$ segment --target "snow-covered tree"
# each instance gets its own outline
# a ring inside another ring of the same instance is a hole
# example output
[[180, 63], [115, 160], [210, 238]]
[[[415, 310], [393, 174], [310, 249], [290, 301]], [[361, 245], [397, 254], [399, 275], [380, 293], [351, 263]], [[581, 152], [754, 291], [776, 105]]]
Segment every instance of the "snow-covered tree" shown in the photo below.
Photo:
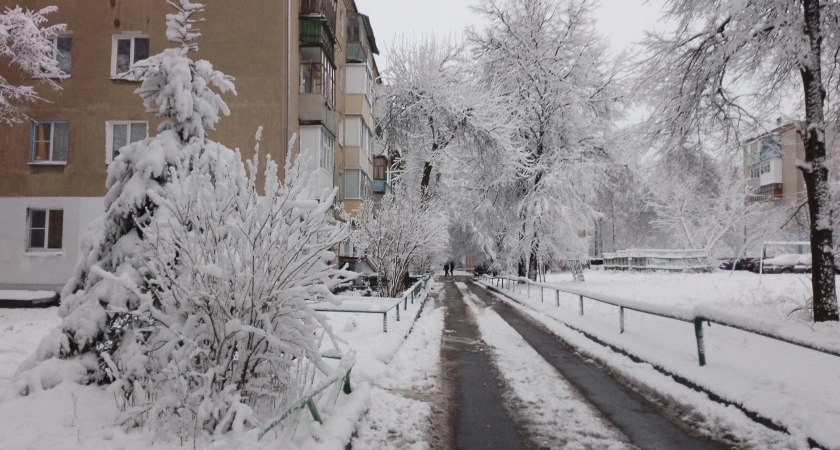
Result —
[[470, 61], [466, 58], [464, 45], [454, 40], [425, 37], [416, 42], [402, 39], [389, 51], [388, 68], [383, 75], [385, 83], [379, 94], [379, 108], [383, 113], [380, 124], [384, 133], [385, 148], [395, 165], [396, 175], [404, 185], [419, 187], [426, 199], [431, 197], [437, 175], [451, 162], [450, 158], [460, 153], [469, 152], [485, 161], [489, 161], [498, 140], [505, 138], [510, 121], [506, 116], [507, 109], [499, 96], [486, 85], [479, 86]]
[[[26, 79], [38, 79], [54, 89], [60, 88], [53, 80], [67, 76], [60, 69], [56, 54], [56, 47], [50, 39], [66, 29], [65, 24], [46, 25], [48, 14], [55, 12], [58, 8], [54, 6], [46, 7], [36, 11], [17, 6], [15, 8], [5, 7], [5, 11], [0, 11], [0, 64], [4, 64], [19, 71], [20, 75]], [[18, 107], [22, 104], [41, 100], [34, 86], [17, 84], [0, 75], [0, 123], [15, 123], [21, 121], [25, 116]]]
[[738, 139], [738, 132], [746, 125], [759, 126], [763, 120], [781, 116], [778, 98], [798, 91], [804, 115], [799, 132], [805, 146], [805, 160], [798, 163], [805, 179], [809, 209], [813, 272], [812, 277], [815, 321], [826, 321], [839, 319], [835, 283], [832, 212], [833, 208], [826, 165], [825, 120], [828, 109], [825, 101], [840, 93], [838, 78], [840, 63], [840, 3], [816, 0], [666, 0], [666, 18], [672, 19], [673, 31], [649, 35], [646, 44], [650, 54], [644, 65], [643, 82], [637, 93], [653, 102], [649, 132], [666, 151], [685, 148], [687, 144], [699, 149], [697, 137], [719, 134], [728, 139]]
[[[194, 17], [204, 6], [183, 0], [170, 2], [178, 12], [167, 16], [167, 37], [178, 45], [139, 63], [126, 76], [144, 81], [138, 91], [148, 108], [164, 119], [156, 136], [124, 147], [109, 168], [106, 213], [92, 225], [74, 276], [62, 291], [61, 325], [42, 341], [35, 355], [23, 364], [9, 394], [20, 395], [51, 386], [63, 378], [82, 383], [112, 383], [125, 426], [143, 425], [171, 436], [206, 435], [251, 429], [276, 416], [320, 377], [333, 375], [333, 370], [320, 359], [319, 345], [325, 334], [333, 338], [326, 323], [308, 306], [308, 302], [331, 297], [330, 289], [346, 281], [350, 274], [332, 267], [333, 247], [349, 236], [345, 226], [328, 222], [329, 211], [337, 190], [318, 192], [303, 163], [285, 164], [285, 182], [280, 183], [275, 162], [268, 160], [262, 185], [258, 187], [258, 155], [245, 167], [239, 154], [205, 136], [227, 109], [223, 99], [210, 88], [233, 92], [232, 80], [205, 61], [192, 61], [188, 55], [197, 49]], [[44, 371], [61, 374], [45, 379]]]
[[410, 270], [424, 271], [429, 269], [433, 263], [445, 258], [443, 253], [446, 247], [446, 234], [447, 219], [441, 207], [433, 200], [423, 199], [418, 190], [407, 189], [399, 184], [394, 190], [386, 194], [378, 204], [371, 199], [364, 202], [357, 211], [354, 221], [357, 226], [353, 233], [353, 240], [373, 262], [379, 270], [380, 292], [386, 297], [398, 297], [405, 287], [404, 281]]
[[516, 261], [521, 275], [536, 276], [539, 263], [553, 256], [574, 261], [583, 258], [588, 250], [587, 240], [577, 237], [591, 226], [598, 213], [589, 206], [594, 187], [603, 180], [611, 161], [608, 151], [608, 138], [617, 103], [614, 69], [607, 68], [606, 45], [595, 32], [593, 14], [594, 2], [587, 0], [515, 0], [509, 1], [485, 0], [476, 9], [488, 24], [484, 31], [469, 33], [474, 53], [480, 61], [484, 79], [506, 95], [512, 123], [517, 126], [508, 155], [512, 160], [507, 186], [497, 186], [498, 194], [489, 197], [505, 223], [496, 227], [504, 246], [504, 253]]
[[745, 195], [749, 194], [746, 188], [745, 178], [740, 164], [727, 158], [719, 159], [700, 151], [677, 159], [663, 158], [658, 161], [646, 182], [648, 194], [645, 198], [648, 206], [656, 215], [650, 225], [665, 232], [670, 238], [670, 245], [682, 249], [705, 250], [712, 258], [730, 255], [743, 256], [749, 246], [773, 236], [781, 237], [783, 225], [792, 212], [791, 208], [772, 203], [754, 202], [745, 202]]
[[325, 333], [335, 342], [324, 319], [306, 304], [319, 298], [332, 298], [331, 289], [345, 282], [352, 275], [330, 266], [336, 255], [330, 249], [348, 237], [347, 227], [327, 221], [336, 189], [312, 197], [318, 183], [300, 163], [286, 169], [285, 183], [279, 182], [276, 164], [268, 159], [263, 193], [257, 189], [257, 156], [249, 163], [247, 174], [238, 152], [205, 152], [200, 158], [215, 159], [214, 172], [196, 171], [187, 166], [170, 167], [170, 179], [161, 192], [150, 195], [157, 208], [152, 222], [142, 227], [142, 283], [127, 277], [120, 279], [104, 271], [100, 274], [140, 302], [129, 318], [138, 326], [126, 332], [114, 361], [109, 360], [108, 375], [122, 383], [126, 420], [179, 436], [198, 427], [200, 432], [217, 433], [253, 428], [280, 414], [311, 385], [316, 370], [327, 377], [334, 371], [320, 359], [319, 340]]

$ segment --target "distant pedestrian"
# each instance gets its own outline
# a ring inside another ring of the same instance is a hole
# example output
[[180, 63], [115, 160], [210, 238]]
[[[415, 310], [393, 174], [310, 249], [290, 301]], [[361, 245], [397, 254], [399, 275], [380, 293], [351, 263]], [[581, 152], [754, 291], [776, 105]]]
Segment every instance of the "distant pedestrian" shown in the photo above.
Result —
[[448, 262], [446, 262], [444, 266], [445, 276], [451, 276], [451, 264]]

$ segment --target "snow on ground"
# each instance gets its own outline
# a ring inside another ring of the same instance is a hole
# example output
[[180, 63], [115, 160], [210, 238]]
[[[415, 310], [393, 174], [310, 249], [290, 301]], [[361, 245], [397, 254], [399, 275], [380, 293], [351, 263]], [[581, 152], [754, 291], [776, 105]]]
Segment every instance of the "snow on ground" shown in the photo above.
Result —
[[[616, 355], [564, 327], [558, 326], [557, 321], [569, 324], [710, 390], [726, 399], [740, 404], [788, 428], [798, 445], [804, 445], [804, 438], [809, 437], [830, 448], [840, 448], [840, 430], [835, 426], [840, 417], [840, 393], [835, 389], [840, 381], [840, 357], [827, 355], [718, 325], [705, 326], [707, 366], [700, 367], [697, 360], [697, 348], [692, 324], [629, 311], [625, 315], [625, 334], [619, 334], [618, 308], [585, 299], [584, 316], [578, 316], [578, 297], [561, 293], [558, 309], [554, 291], [545, 290], [542, 302], [539, 288], [531, 288], [529, 299], [526, 288], [518, 286], [510, 296], [528, 305], [530, 313], [563, 337], [589, 349], [601, 358], [609, 360]], [[807, 275], [757, 275], [745, 272], [700, 274], [634, 273], [589, 271], [585, 283], [572, 283], [570, 274], [548, 276], [548, 282], [636, 301], [642, 301], [664, 308], [705, 308], [730, 312], [743, 318], [747, 322], [756, 317], [786, 325], [786, 330], [826, 341], [836, 339], [840, 333], [838, 324], [809, 325], [788, 317], [788, 313], [802, 304], [809, 288]], [[625, 357], [613, 361], [617, 369], [636, 379], [649, 380], [658, 391], [673, 388], [672, 382], [628, 368]], [[709, 412], [709, 407], [685, 394], [668, 394], [682, 397], [711, 421], [724, 421], [724, 415]], [[734, 432], [750, 442], [756, 435], [744, 421]]]
[[[430, 409], [425, 402], [412, 400], [409, 395], [393, 394], [400, 389], [433, 392], [438, 363], [438, 352], [428, 352], [429, 348], [439, 348], [439, 338], [442, 327], [442, 312], [427, 304], [428, 309], [417, 328], [418, 339], [405, 340], [426, 297], [424, 292], [401, 313], [401, 320], [397, 323], [394, 310], [388, 313], [388, 333], [382, 333], [382, 314], [340, 313], [325, 313], [339, 337], [345, 341], [341, 349], [354, 348], [357, 354], [357, 362], [350, 378], [355, 392], [349, 397], [341, 393], [334, 409], [321, 411], [325, 422], [323, 426], [314, 423], [305, 409], [303, 420], [315, 438], [300, 440], [298, 448], [343, 448], [366, 411], [370, 414], [363, 420], [380, 420], [383, 429], [396, 429], [404, 442], [412, 444], [406, 448], [425, 448], [422, 440]], [[152, 433], [133, 431], [125, 434], [116, 424], [118, 414], [113, 392], [96, 386], [82, 386], [65, 383], [54, 388], [0, 403], [0, 449], [31, 449], [54, 448], [102, 449], [193, 448], [193, 440], [186, 439], [182, 442], [166, 442]], [[0, 394], [5, 391], [20, 363], [32, 353], [45, 335], [60, 323], [56, 308], [42, 309], [0, 309]], [[198, 442], [199, 447], [228, 448], [288, 448], [288, 443], [273, 441], [270, 434], [257, 444], [252, 436], [227, 436], [214, 443]], [[371, 442], [388, 442], [384, 436], [366, 433]], [[400, 347], [404, 342], [409, 343], [405, 355]], [[356, 448], [373, 448], [382, 447], [360, 445]], [[393, 359], [393, 365], [385, 364]]]
[[[388, 364], [382, 362], [369, 366], [363, 366], [373, 385], [371, 402], [372, 407], [359, 426], [358, 435], [352, 442], [353, 448], [366, 449], [390, 448], [405, 449], [428, 449], [430, 445], [426, 438], [436, 438], [425, 433], [431, 425], [433, 412], [432, 399], [442, 393], [438, 377], [440, 364], [440, 342], [442, 334], [444, 313], [442, 308], [436, 308], [433, 302], [429, 301], [422, 316], [418, 320], [410, 336]], [[437, 290], [441, 285], [435, 284]]]
[[601, 416], [593, 407], [580, 398], [576, 390], [509, 325], [494, 311], [488, 307], [462, 283], [456, 283], [477, 322], [483, 341], [492, 349], [495, 363], [521, 408], [518, 412], [525, 419], [524, 423], [533, 441], [539, 443], [540, 448], [562, 448], [573, 449], [590, 448], [618, 450], [630, 447], [626, 437]]

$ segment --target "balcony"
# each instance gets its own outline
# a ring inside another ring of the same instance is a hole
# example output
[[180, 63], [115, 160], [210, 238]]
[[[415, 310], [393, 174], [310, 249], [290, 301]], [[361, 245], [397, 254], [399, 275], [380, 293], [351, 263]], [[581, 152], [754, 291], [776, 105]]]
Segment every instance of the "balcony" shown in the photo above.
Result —
[[346, 58], [346, 62], [351, 63], [367, 63], [367, 55], [365, 50], [361, 43], [357, 42], [348, 42], [347, 47]]
[[301, 0], [301, 5], [300, 14], [301, 18], [311, 19], [315, 19], [315, 21], [321, 21], [326, 22], [329, 33], [334, 39], [336, 28], [336, 5], [335, 0]]
[[334, 45], [335, 41], [334, 36], [329, 33], [329, 31], [322, 21], [304, 19], [300, 19], [300, 42], [301, 46], [310, 45], [317, 45], [323, 48], [330, 61], [334, 63]]
[[333, 135], [337, 135], [336, 120], [334, 111], [328, 105], [325, 98], [319, 93], [301, 94], [299, 98], [299, 120], [301, 125], [308, 125], [321, 124], [330, 131]]
[[387, 193], [389, 186], [388, 187], [388, 182], [385, 180], [374, 180], [373, 183], [373, 193], [376, 194], [383, 194]]

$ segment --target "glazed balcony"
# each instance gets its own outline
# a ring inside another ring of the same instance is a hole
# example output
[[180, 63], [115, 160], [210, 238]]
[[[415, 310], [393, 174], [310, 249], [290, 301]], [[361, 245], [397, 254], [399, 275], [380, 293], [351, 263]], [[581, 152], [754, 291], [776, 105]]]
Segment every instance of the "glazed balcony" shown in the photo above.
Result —
[[335, 0], [301, 0], [301, 7], [300, 14], [301, 18], [310, 19], [326, 22], [329, 31], [334, 40], [336, 28], [336, 4]]

